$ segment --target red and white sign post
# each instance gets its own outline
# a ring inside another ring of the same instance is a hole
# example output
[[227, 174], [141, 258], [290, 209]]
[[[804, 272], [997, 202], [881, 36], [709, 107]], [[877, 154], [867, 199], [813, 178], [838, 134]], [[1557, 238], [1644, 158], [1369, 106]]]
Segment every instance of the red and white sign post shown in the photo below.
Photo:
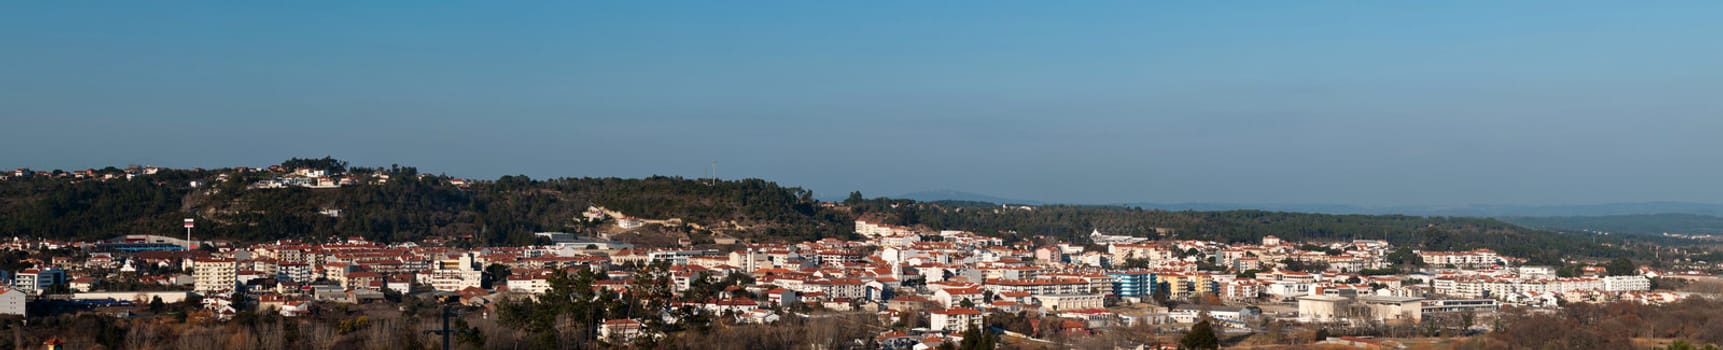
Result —
[[184, 226], [187, 232], [186, 237], [187, 251], [191, 250], [196, 249], [195, 243], [192, 242], [191, 237], [192, 228], [194, 227], [194, 218], [184, 218]]

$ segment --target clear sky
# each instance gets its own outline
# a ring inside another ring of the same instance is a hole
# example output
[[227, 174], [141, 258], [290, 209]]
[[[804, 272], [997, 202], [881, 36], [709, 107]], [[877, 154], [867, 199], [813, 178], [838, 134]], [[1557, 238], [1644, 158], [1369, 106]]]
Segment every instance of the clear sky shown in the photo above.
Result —
[[364, 165], [404, 164], [460, 177], [701, 175], [713, 160], [723, 178], [760, 177], [834, 196], [856, 189], [873, 196], [943, 188], [1054, 202], [1187, 202], [1388, 204], [1570, 204], [1659, 200], [1723, 202], [1723, 6], [1721, 1], [1190, 1], [989, 1], [576, 2], [294, 1], [273, 3], [112, 1], [12, 1], [0, 3], [0, 167], [79, 168], [136, 163], [180, 167], [262, 166], [294, 156], [333, 156]]

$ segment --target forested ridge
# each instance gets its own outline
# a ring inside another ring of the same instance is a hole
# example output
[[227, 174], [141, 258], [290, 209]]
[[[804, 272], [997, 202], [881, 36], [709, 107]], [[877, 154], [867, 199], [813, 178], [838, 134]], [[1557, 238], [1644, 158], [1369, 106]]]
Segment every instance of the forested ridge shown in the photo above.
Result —
[[[365, 181], [336, 188], [248, 188], [253, 184], [281, 174], [264, 171], [238, 172], [231, 170], [166, 170], [129, 180], [77, 180], [49, 177], [13, 178], [0, 183], [0, 231], [3, 235], [65, 239], [100, 239], [122, 234], [180, 234], [182, 218], [196, 218], [199, 236], [248, 241], [356, 236], [387, 242], [414, 241], [426, 238], [471, 236], [476, 244], [522, 244], [534, 242], [532, 232], [584, 230], [599, 224], [576, 220], [588, 206], [599, 206], [647, 219], [679, 218], [695, 224], [733, 223], [748, 229], [738, 234], [799, 239], [849, 235], [848, 217], [819, 207], [809, 191], [756, 179], [713, 181], [667, 177], [631, 178], [566, 178], [537, 180], [522, 176], [506, 176], [490, 181], [472, 181], [466, 186], [457, 186], [452, 177], [421, 174], [409, 167], [346, 169], [345, 163], [328, 168]], [[193, 188], [191, 181], [204, 181], [203, 187]], [[387, 181], [378, 181], [376, 174], [387, 174]], [[303, 159], [288, 162], [304, 165]]]
[[[966, 230], [1013, 239], [1050, 239], [1087, 244], [1090, 231], [1165, 239], [1197, 239], [1248, 243], [1269, 234], [1300, 241], [1340, 241], [1356, 239], [1385, 239], [1396, 244], [1439, 250], [1490, 248], [1506, 254], [1546, 260], [1571, 255], [1612, 258], [1628, 252], [1597, 243], [1614, 242], [1595, 237], [1526, 228], [1492, 219], [1382, 215], [1330, 215], [1241, 210], [1210, 212], [1153, 210], [1115, 206], [1067, 206], [1003, 207], [981, 202], [922, 202], [883, 198], [864, 199], [859, 192], [837, 205], [821, 205], [808, 190], [757, 179], [719, 181], [673, 177], [533, 179], [520, 175], [460, 184], [448, 176], [420, 174], [414, 167], [348, 167], [344, 161], [292, 159], [286, 165], [337, 172], [360, 181], [337, 188], [249, 188], [252, 184], [282, 175], [280, 171], [166, 170], [150, 175], [105, 181], [38, 176], [0, 181], [0, 235], [73, 239], [96, 239], [138, 233], [179, 234], [181, 218], [197, 218], [199, 235], [243, 241], [356, 236], [387, 242], [412, 241], [433, 237], [471, 237], [475, 244], [521, 244], [533, 242], [532, 232], [590, 230], [600, 224], [576, 220], [589, 204], [648, 219], [677, 219], [704, 227], [742, 228], [726, 233], [762, 241], [800, 241], [829, 237], [850, 238], [854, 219], [863, 218], [939, 230]], [[325, 215], [331, 209], [341, 210], [339, 216]]]

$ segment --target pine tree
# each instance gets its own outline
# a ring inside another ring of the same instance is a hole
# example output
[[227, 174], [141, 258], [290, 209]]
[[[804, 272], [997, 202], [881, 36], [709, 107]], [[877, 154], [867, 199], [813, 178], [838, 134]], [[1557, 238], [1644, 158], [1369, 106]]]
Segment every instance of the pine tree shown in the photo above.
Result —
[[1608, 263], [1605, 267], [1609, 275], [1614, 276], [1618, 276], [1633, 275], [1637, 274], [1637, 267], [1632, 261], [1626, 258], [1618, 258]]
[[1180, 342], [1182, 349], [1218, 349], [1220, 344], [1219, 340], [1209, 320], [1202, 320], [1191, 327], [1190, 331], [1187, 332]]
[[997, 348], [997, 336], [985, 330], [985, 328], [972, 325], [963, 332], [961, 344], [956, 348], [964, 350], [991, 350]]

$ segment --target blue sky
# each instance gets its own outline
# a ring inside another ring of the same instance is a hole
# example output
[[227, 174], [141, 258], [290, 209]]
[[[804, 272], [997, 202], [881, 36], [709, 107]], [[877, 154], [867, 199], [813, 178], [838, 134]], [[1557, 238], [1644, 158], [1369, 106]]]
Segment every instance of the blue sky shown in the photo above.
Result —
[[463, 177], [700, 175], [715, 160], [723, 177], [759, 177], [812, 189], [826, 197], [856, 190], [875, 196], [944, 188], [1055, 202], [1183, 201], [1384, 205], [1441, 204], [1568, 204], [1661, 200], [1718, 202], [1723, 195], [1723, 60], [1723, 1], [1180, 2], [896, 1], [446, 3], [442, 2], [297, 2], [277, 4], [32, 1], [0, 3], [0, 167], [79, 168], [128, 163], [208, 167], [267, 164], [295, 156], [335, 156], [359, 164], [402, 164]]

